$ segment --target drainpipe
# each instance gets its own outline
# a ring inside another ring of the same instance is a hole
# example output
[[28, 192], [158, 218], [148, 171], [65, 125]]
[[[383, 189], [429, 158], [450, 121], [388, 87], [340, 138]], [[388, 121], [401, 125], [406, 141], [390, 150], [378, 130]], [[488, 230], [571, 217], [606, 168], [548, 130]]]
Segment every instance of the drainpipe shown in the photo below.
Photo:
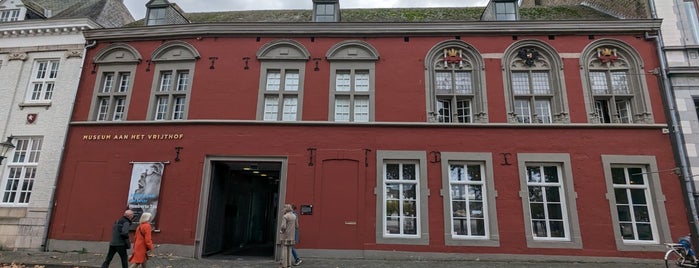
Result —
[[[55, 204], [55, 193], [57, 186], [58, 182], [58, 178], [60, 174], [60, 169], [62, 162], [65, 149], [65, 145], [67, 141], [68, 137], [70, 122], [75, 105], [75, 99], [77, 95], [77, 88], [71, 106], [71, 110], [68, 117], [69, 121], [66, 127], [66, 131], [64, 133], [64, 139], [62, 145], [63, 147], [60, 154], [61, 154], [58, 163], [58, 167], [55, 180], [52, 189], [47, 210], [46, 223], [47, 221], [46, 227], [44, 230], [42, 240], [42, 251], [48, 251], [48, 233], [51, 227], [52, 219], [53, 208]], [[87, 51], [97, 45], [97, 41], [94, 40], [90, 43], [85, 43], [85, 46], [83, 52], [81, 68], [78, 77], [78, 81], [80, 81], [85, 65]], [[78, 83], [77, 87], [79, 87], [79, 83]]]
[[[661, 65], [659, 77], [661, 81], [661, 88], [664, 104], [666, 108], [666, 115], [670, 121], [669, 124], [669, 130], [674, 156], [679, 166], [677, 168], [680, 173], [680, 180], [684, 197], [685, 205], [687, 216], [690, 220], [689, 224], [691, 235], [691, 240], [694, 245], [699, 245], [699, 218], [697, 214], [698, 200], [695, 195], [696, 190], [692, 175], [689, 169], [690, 166], [686, 150], [684, 136], [683, 136], [678, 112], [676, 108], [675, 98], [667, 72], [667, 60], [665, 56], [661, 30], [659, 29], [656, 35], [645, 34], [646, 40], [655, 39], [657, 46], [657, 51]], [[654, 0], [648, 0], [652, 19], [657, 19], [657, 15]]]

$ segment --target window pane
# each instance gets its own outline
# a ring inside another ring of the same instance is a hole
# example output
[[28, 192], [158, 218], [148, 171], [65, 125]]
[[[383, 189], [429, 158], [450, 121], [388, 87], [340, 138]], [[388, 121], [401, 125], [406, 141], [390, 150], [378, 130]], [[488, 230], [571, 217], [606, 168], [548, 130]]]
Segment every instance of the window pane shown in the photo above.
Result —
[[129, 73], [123, 73], [121, 74], [120, 75], [120, 79], [119, 88], [118, 92], [127, 92], [129, 83], [130, 75]]
[[348, 71], [338, 71], [336, 77], [336, 91], [338, 91], [347, 92], [351, 90], [351, 85], [350, 72]]
[[369, 122], [369, 96], [355, 96], [354, 105], [354, 122]]
[[112, 92], [113, 84], [113, 73], [105, 73], [103, 79], [103, 86], [100, 92], [101, 93], [108, 93]]
[[168, 103], [168, 97], [158, 97], [156, 101], [157, 102], [155, 119], [158, 120], [163, 120], [167, 119]]
[[274, 121], [278, 120], [279, 101], [279, 97], [275, 96], [269, 96], [265, 97], [264, 115], [263, 120], [266, 121]]
[[284, 98], [283, 115], [282, 121], [295, 121], [297, 117], [297, 97], [293, 96], [295, 97], [286, 97]]
[[558, 170], [557, 166], [544, 166], [543, 168], [544, 172], [545, 182], [555, 183], [559, 182], [559, 177]]
[[628, 81], [627, 75], [626, 72], [620, 72], [616, 71], [618, 72], [612, 72], [611, 74], [611, 78], [613, 89], [613, 93], [616, 94], [629, 94]]
[[537, 123], [552, 123], [552, 119], [551, 108], [550, 100], [536, 100], [535, 105], [536, 103], [536, 115]]
[[524, 72], [512, 72], [512, 86], [514, 94], [515, 95], [526, 95], [531, 94], [529, 87], [529, 80], [528, 73]]
[[125, 108], [125, 98], [123, 97], [118, 97], [120, 98], [115, 98], [115, 103], [114, 114], [112, 120], [115, 121], [120, 121], [124, 118]]
[[455, 93], [458, 94], [473, 94], [472, 84], [471, 79], [471, 72], [455, 72]]
[[415, 184], [403, 184], [403, 194], [402, 198], [408, 200], [415, 200], [417, 196], [416, 195], [416, 191]]
[[626, 179], [625, 175], [624, 170], [623, 168], [611, 168], [612, 180], [613, 184], [626, 184]]
[[466, 186], [464, 185], [451, 185], [451, 194], [452, 200], [466, 200], [467, 197], [466, 192]]
[[469, 165], [467, 166], [468, 174], [468, 180], [471, 181], [481, 181], [481, 166], [479, 165]]
[[630, 207], [626, 205], [617, 205], [617, 214], [620, 222], [621, 221], [631, 221], [631, 214]]
[[292, 71], [288, 70], [285, 74], [285, 81], [284, 90], [287, 91], [298, 91], [299, 81], [299, 74], [298, 70], [294, 70]]
[[397, 164], [386, 164], [386, 169], [385, 167], [386, 173], [386, 179], [389, 180], [398, 180], [399, 178], [399, 165]]
[[546, 200], [549, 202], [561, 202], [559, 187], [545, 187], [546, 195]]
[[527, 166], [528, 182], [542, 182], [542, 176], [541, 172], [540, 167], [536, 166]]
[[452, 73], [450, 72], [435, 72], [435, 87], [437, 94], [447, 94], [452, 93]]
[[450, 181], [465, 181], [466, 179], [466, 175], [464, 170], [464, 166], [460, 165], [450, 165]]
[[174, 98], [173, 113], [173, 120], [180, 120], [184, 119], [185, 106], [186, 98], [182, 96], [178, 96]]
[[369, 71], [356, 71], [355, 78], [355, 91], [360, 92], [368, 92], [370, 88], [369, 73]]
[[405, 180], [416, 180], [417, 178], [416, 169], [416, 165], [414, 164], [403, 164], [402, 175], [402, 179]]
[[98, 110], [96, 120], [98, 121], [102, 121], [106, 120], [109, 109], [109, 98], [107, 97], [103, 97], [98, 99]]
[[514, 104], [515, 106], [515, 113], [517, 117], [518, 122], [521, 123], [531, 123], [531, 115], [530, 104], [529, 100], [521, 99], [517, 99]]
[[160, 86], [158, 91], [163, 92], [171, 91], [170, 90], [171, 87], [172, 73], [168, 72], [161, 73]]
[[543, 202], [544, 198], [543, 196], [542, 187], [536, 186], [529, 186], [528, 189], [529, 194], [529, 198], [530, 202]]
[[456, 102], [457, 106], [456, 110], [457, 114], [457, 118], [459, 123], [470, 123], [471, 121], [471, 102], [468, 100], [457, 100]]
[[537, 72], [532, 72], [532, 83], [534, 94], [551, 94], [549, 79], [549, 73], [547, 72], [543, 72], [539, 71]]
[[617, 118], [619, 123], [631, 123], [633, 122], [631, 116], [631, 106], [629, 101], [627, 100], [618, 100], [617, 102], [616, 100]]
[[281, 74], [279, 70], [268, 70], [266, 82], [266, 90], [269, 91], [278, 91], [280, 88], [280, 82]]
[[551, 232], [551, 237], [565, 237], [565, 226], [563, 221], [552, 221], [550, 222]]
[[188, 88], [189, 80], [189, 73], [187, 72], [181, 72], [179, 73], [178, 74], [178, 79], [176, 91], [184, 91]]
[[350, 101], [349, 96], [336, 96], [335, 103], [335, 116], [334, 120], [338, 122], [349, 122], [350, 120]]
[[608, 94], [608, 87], [605, 72], [594, 72], [592, 71], [589, 73], [590, 77], [590, 81], [593, 93], [594, 94]]
[[438, 116], [439, 122], [451, 122], [451, 100], [449, 99], [441, 99], [437, 100], [437, 106]]

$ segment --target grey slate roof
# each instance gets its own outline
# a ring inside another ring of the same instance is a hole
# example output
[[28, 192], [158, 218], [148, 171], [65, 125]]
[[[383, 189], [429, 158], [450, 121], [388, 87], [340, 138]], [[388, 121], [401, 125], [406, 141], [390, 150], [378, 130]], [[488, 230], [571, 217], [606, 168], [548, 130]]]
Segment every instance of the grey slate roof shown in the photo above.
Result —
[[[387, 22], [405, 23], [410, 22], [447, 22], [470, 21], [479, 21], [484, 9], [483, 7], [460, 7], [456, 8], [392, 8], [370, 9], [341, 9], [341, 22], [366, 22], [370, 23]], [[312, 10], [250, 10], [248, 11], [206, 12], [198, 13], [186, 13], [185, 15], [192, 23], [233, 22], [261, 22], [282, 23], [311, 22]], [[541, 6], [524, 8], [520, 8], [520, 20], [619, 20], [613, 16], [582, 5], [570, 5], [568, 6], [542, 7]], [[143, 21], [138, 21], [127, 26], [143, 26]]]
[[[106, 28], [119, 27], [134, 21], [133, 17], [123, 3], [123, 0], [23, 0], [24, 5], [36, 13], [41, 14], [48, 19], [61, 19], [84, 18], [89, 18]], [[44, 10], [51, 10], [49, 14]]]

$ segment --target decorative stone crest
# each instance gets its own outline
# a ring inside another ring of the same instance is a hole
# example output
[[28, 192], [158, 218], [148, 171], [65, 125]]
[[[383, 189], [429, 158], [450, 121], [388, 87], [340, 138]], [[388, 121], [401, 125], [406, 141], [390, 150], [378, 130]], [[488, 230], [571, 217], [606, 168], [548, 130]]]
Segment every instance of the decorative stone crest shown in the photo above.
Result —
[[597, 56], [603, 64], [604, 63], [613, 63], [620, 58], [618, 56], [617, 54], [617, 50], [614, 48], [598, 48], [597, 51]]
[[80, 50], [69, 50], [68, 52], [67, 50], [65, 54], [66, 58], [78, 57], [76, 58], [82, 58], [82, 51]]
[[11, 52], [8, 57], [10, 61], [13, 60], [18, 60], [25, 61], [28, 57], [27, 53], [23, 52]]
[[518, 53], [518, 57], [523, 60], [524, 64], [529, 67], [533, 67], [534, 63], [539, 57], [539, 52], [537, 51], [533, 48], [521, 48]]
[[445, 48], [443, 52], [443, 60], [442, 58], [443, 63], [444, 63], [442, 67], [445, 68], [457, 66], [460, 68], [464, 68], [464, 64], [463, 53], [461, 49], [451, 48]]

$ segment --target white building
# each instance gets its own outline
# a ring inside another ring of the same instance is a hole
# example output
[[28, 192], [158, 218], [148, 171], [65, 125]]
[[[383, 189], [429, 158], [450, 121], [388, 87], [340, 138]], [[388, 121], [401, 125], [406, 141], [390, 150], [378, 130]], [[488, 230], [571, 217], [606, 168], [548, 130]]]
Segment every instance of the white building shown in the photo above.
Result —
[[117, 27], [134, 21], [121, 0], [0, 0], [0, 140], [10, 136], [15, 147], [7, 153], [0, 166], [0, 249], [42, 249], [45, 245], [55, 186], [64, 146], [64, 142], [77, 88], [81, 76], [85, 51], [90, 45], [85, 43], [83, 31], [91, 29]]

